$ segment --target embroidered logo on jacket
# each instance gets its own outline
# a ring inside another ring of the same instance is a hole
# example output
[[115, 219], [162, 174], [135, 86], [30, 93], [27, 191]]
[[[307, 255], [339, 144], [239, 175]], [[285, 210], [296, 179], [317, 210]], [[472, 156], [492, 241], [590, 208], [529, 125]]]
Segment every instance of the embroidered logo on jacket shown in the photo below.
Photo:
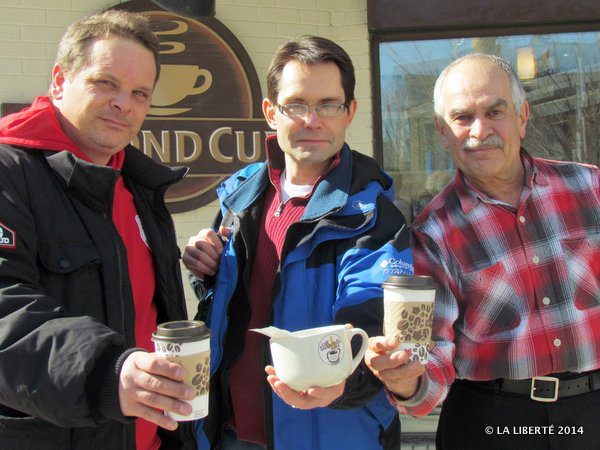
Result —
[[15, 235], [14, 231], [6, 226], [0, 222], [0, 248], [9, 248], [14, 249], [16, 244], [15, 239]]
[[400, 259], [392, 258], [382, 260], [379, 266], [382, 270], [382, 273], [390, 275], [400, 275], [405, 274], [409, 275], [413, 273], [413, 265]]

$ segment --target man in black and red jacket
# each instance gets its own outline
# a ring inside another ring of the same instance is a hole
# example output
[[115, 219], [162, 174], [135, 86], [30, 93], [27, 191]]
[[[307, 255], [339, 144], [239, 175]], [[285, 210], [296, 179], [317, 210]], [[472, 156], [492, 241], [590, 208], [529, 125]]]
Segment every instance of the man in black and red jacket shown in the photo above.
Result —
[[152, 354], [151, 334], [158, 322], [186, 318], [173, 222], [164, 204], [165, 189], [183, 177], [186, 169], [171, 169], [156, 163], [128, 144], [144, 121], [158, 74], [158, 43], [143, 15], [112, 11], [85, 18], [71, 26], [61, 40], [48, 97], [38, 97], [29, 108], [0, 120], [0, 377], [0, 448], [44, 449], [90, 448], [124, 449], [196, 448], [193, 431], [163, 415], [161, 409], [188, 415], [190, 407], [184, 400], [194, 397], [193, 389], [182, 383], [184, 369]]

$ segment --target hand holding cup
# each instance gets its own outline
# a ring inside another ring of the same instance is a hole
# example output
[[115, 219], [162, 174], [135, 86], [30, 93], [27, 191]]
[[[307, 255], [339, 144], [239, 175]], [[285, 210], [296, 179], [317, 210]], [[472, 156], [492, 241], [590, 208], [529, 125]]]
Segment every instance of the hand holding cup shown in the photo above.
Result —
[[166, 415], [177, 421], [186, 421], [199, 419], [208, 415], [209, 380], [210, 376], [210, 332], [204, 323], [200, 321], [183, 320], [163, 323], [159, 325], [152, 337], [155, 347], [155, 354], [171, 362], [182, 366], [185, 370], [185, 376], [182, 381], [186, 385], [193, 389], [195, 394], [188, 402], [191, 408], [182, 414], [175, 411], [165, 410]]
[[365, 355], [365, 363], [375, 376], [380, 379], [386, 388], [400, 397], [408, 399], [414, 395], [419, 385], [419, 377], [424, 373], [425, 369], [423, 365], [417, 360], [411, 362], [409, 353], [404, 350], [397, 350], [398, 346], [398, 341], [396, 337], [389, 338], [382, 336], [369, 338], [369, 347]]
[[125, 360], [119, 375], [119, 387], [118, 392], [121, 411], [126, 416], [143, 418], [165, 429], [172, 430], [177, 429], [177, 422], [168, 416], [163, 415], [162, 411], [167, 411], [171, 413], [188, 414], [192, 411], [187, 401], [195, 397], [194, 390], [182, 382], [186, 374], [185, 369], [154, 354], [141, 351], [131, 353]]

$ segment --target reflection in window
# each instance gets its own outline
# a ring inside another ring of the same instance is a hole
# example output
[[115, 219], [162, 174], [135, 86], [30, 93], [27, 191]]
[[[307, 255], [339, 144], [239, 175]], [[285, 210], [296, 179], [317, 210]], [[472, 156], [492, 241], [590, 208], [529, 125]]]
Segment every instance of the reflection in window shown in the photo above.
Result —
[[397, 203], [409, 219], [413, 218], [453, 175], [454, 167], [437, 136], [433, 121], [433, 88], [438, 75], [452, 60], [469, 53], [477, 52], [501, 55], [516, 69], [523, 84], [531, 107], [531, 114], [523, 147], [536, 156], [560, 160], [570, 160], [600, 165], [600, 32], [530, 35], [382, 43], [380, 47], [380, 57], [383, 158], [384, 168], [395, 178]]

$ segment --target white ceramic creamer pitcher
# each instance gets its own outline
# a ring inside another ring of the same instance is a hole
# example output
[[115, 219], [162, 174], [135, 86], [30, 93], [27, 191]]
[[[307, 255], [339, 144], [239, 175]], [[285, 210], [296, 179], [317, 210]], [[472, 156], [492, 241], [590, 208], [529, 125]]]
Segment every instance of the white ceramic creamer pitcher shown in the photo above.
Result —
[[[270, 346], [273, 364], [278, 378], [294, 390], [302, 391], [314, 386], [329, 387], [338, 384], [348, 377], [356, 368], [361, 361], [368, 347], [368, 335], [364, 330], [357, 328], [348, 329], [344, 324], [321, 327], [291, 332], [272, 327], [252, 330], [270, 336]], [[352, 358], [351, 338], [356, 335], [361, 335], [361, 347], [357, 355]]]

